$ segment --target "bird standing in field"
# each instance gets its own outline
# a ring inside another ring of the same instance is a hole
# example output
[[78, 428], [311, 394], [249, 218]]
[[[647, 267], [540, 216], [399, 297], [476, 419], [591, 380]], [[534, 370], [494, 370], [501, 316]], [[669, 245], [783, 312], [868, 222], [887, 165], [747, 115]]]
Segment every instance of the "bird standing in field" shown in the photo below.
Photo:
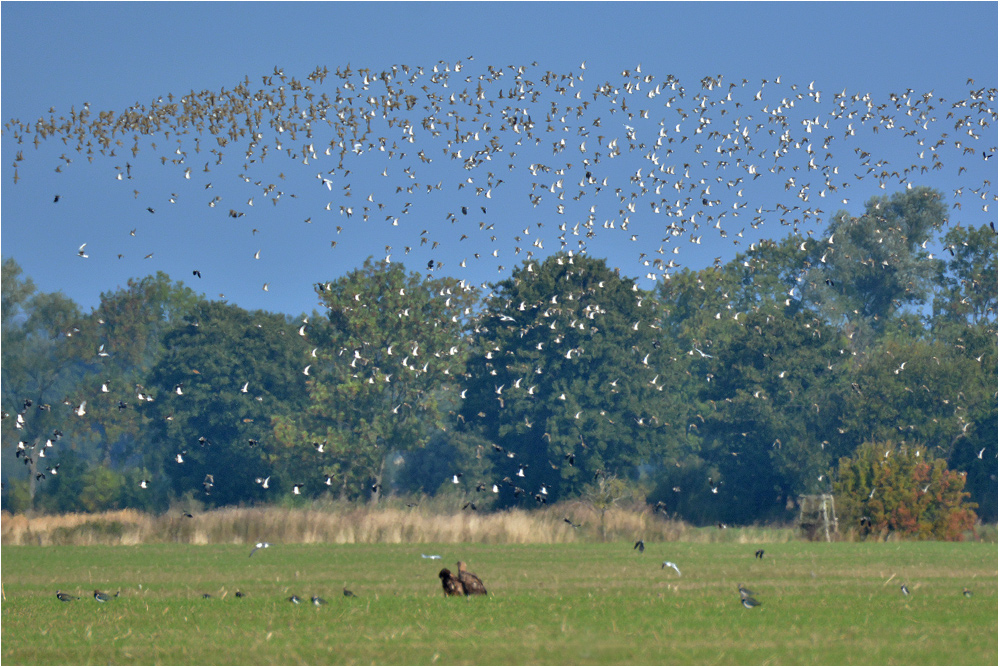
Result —
[[343, 596], [348, 598], [352, 597], [356, 597], [356, 595], [350, 590], [348, 590], [345, 586], [343, 589]]
[[318, 607], [327, 604], [326, 600], [320, 597], [316, 596], [312, 596], [311, 599], [313, 605]]
[[64, 593], [57, 589], [56, 595], [58, 599], [63, 602], [70, 602], [74, 600], [78, 600], [79, 597], [74, 596]]
[[762, 604], [753, 598], [754, 592], [745, 588], [742, 584], [738, 584], [738, 589], [741, 599], [741, 603], [745, 608], [750, 609], [761, 605]]
[[901, 591], [904, 596], [909, 596], [910, 592], [906, 584], [902, 584], [900, 588]]
[[[102, 592], [98, 590], [94, 590], [94, 597], [97, 602], [102, 603], [107, 602], [111, 600], [112, 596], [106, 593]], [[114, 596], [117, 597], [118, 593]]]
[[465, 593], [462, 583], [450, 570], [445, 568], [439, 572], [439, 576], [445, 596], [455, 596], [464, 595]]
[[457, 563], [458, 569], [458, 573], [457, 577], [463, 588], [466, 596], [475, 595], [486, 595], [487, 591], [483, 583], [479, 577], [472, 573], [467, 571], [465, 562], [461, 561]]
[[293, 595], [286, 599], [294, 604], [298, 604], [302, 601], [301, 600], [297, 595]]
[[966, 598], [970, 598], [973, 596], [973, 592], [967, 588], [963, 588], [963, 594]]

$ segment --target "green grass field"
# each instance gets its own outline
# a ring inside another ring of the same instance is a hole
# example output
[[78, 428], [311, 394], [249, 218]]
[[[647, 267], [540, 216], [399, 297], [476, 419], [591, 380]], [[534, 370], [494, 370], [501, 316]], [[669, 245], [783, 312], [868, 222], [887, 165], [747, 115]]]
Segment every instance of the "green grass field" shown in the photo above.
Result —
[[[3, 547], [2, 661], [6, 664], [870, 664], [997, 664], [997, 544], [972, 543], [791, 543], [765, 546], [765, 559], [754, 559], [755, 545], [650, 543], [643, 555], [626, 543], [550, 545], [276, 545], [249, 558], [249, 546], [150, 545], [130, 547]], [[436, 573], [461, 558], [483, 579], [492, 596], [478, 599], [444, 599]], [[742, 581], [764, 605], [752, 610], [742, 608], [736, 588]], [[102, 606], [90, 595], [95, 587], [122, 596]], [[55, 599], [57, 588], [83, 597], [67, 605]], [[678, 563], [683, 575], [659, 568], [665, 558]], [[314, 594], [330, 602], [318, 609], [307, 602]], [[340, 594], [345, 583], [358, 597], [348, 600]], [[298, 607], [286, 600], [292, 593], [306, 599]], [[421, 553], [443, 555], [443, 561], [421, 559]], [[904, 598], [898, 585], [905, 583], [913, 593]], [[973, 598], [962, 597], [963, 586], [974, 590]], [[233, 597], [238, 588], [249, 596]]]

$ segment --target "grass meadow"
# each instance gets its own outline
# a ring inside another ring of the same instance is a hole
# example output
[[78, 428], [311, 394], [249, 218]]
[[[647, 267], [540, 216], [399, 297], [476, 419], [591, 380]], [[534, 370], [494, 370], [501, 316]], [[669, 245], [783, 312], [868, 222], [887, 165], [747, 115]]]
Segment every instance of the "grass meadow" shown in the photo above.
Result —
[[[250, 544], [188, 544], [3, 546], [2, 663], [7, 664], [870, 664], [997, 664], [997, 545], [993, 543], [753, 543], [663, 542], [647, 540], [645, 554], [632, 549], [632, 541], [540, 544], [432, 543], [410, 544], [276, 544], [249, 557]], [[468, 600], [443, 597], [436, 572], [460, 559], [483, 579], [491, 596]], [[740, 605], [738, 582], [754, 590], [763, 606], [749, 611]], [[102, 606], [91, 597], [95, 587], [121, 596]], [[83, 597], [67, 605], [55, 599], [57, 588]], [[318, 608], [307, 603], [313, 594], [326, 598], [329, 604]], [[683, 575], [660, 567], [664, 560], [676, 561]], [[306, 600], [299, 606], [286, 601], [293, 593]], [[341, 595], [345, 585], [358, 595], [351, 600]], [[763, 561], [753, 558], [758, 546], [766, 549]], [[421, 558], [421, 553], [442, 555], [441, 561]], [[912, 595], [904, 598], [899, 586], [907, 583]], [[975, 592], [972, 598], [962, 597], [963, 586]]]

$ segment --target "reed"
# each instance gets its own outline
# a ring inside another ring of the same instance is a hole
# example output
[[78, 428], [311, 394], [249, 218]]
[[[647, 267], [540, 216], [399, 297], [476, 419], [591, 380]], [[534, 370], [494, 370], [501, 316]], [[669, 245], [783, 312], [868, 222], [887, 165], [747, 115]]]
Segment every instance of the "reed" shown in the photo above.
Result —
[[[600, 514], [584, 502], [572, 502], [530, 511], [515, 509], [488, 513], [466, 512], [442, 512], [422, 507], [371, 507], [319, 502], [309, 507], [291, 508], [282, 506], [230, 507], [191, 513], [170, 512], [159, 516], [128, 510], [100, 513], [26, 516], [3, 513], [0, 517], [2, 545], [132, 545], [144, 543], [216, 544], [255, 542], [361, 544], [438, 543], [545, 544], [601, 541]], [[711, 542], [787, 542], [795, 538], [794, 530], [782, 528], [703, 529], [650, 513], [647, 509], [615, 509], [605, 513], [603, 534], [607, 541], [624, 540]], [[574, 528], [563, 519], [568, 518], [580, 528]]]
[[[187, 513], [172, 511], [158, 516], [127, 509], [93, 514], [33, 515], [0, 514], [0, 542], [5, 546], [181, 544], [243, 544], [261, 541], [290, 544], [397, 544], [420, 543], [541, 544], [587, 543], [643, 540], [649, 543], [657, 542], [773, 544], [803, 540], [792, 526], [698, 527], [653, 513], [646, 505], [609, 509], [605, 514], [601, 531], [601, 513], [584, 501], [570, 501], [533, 510], [513, 509], [495, 512], [444, 511], [427, 503], [408, 508], [405, 503], [388, 503], [376, 508], [329, 501], [318, 501], [302, 508], [279, 505], [252, 507], [230, 507]], [[980, 526], [968, 538], [978, 542], [997, 542], [996, 526]], [[849, 530], [840, 539], [852, 542], [860, 539]]]

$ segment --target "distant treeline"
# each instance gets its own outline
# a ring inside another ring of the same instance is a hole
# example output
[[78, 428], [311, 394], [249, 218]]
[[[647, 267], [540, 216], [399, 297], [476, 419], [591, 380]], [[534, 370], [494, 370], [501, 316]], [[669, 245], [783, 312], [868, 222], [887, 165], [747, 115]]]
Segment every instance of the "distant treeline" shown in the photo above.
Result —
[[[953, 503], [973, 502], [981, 520], [997, 519], [997, 236], [991, 229], [949, 225], [940, 194], [925, 187], [871, 200], [861, 218], [835, 213], [823, 235], [759, 242], [727, 264], [677, 272], [650, 292], [590, 255], [561, 254], [524, 263], [496, 285], [482, 286], [371, 260], [343, 277], [317, 277], [316, 294], [323, 310], [292, 317], [211, 301], [159, 272], [104, 295], [90, 314], [60, 293], [39, 293], [12, 258], [3, 262], [3, 509], [60, 513], [128, 508], [151, 512], [319, 499], [379, 504], [389, 497], [427, 497], [467, 513], [580, 499], [601, 510], [632, 500], [647, 503], [665, 516], [700, 524], [787, 520], [799, 495], [833, 492], [844, 498], [845, 520], [879, 516], [890, 528], [902, 523], [877, 469], [900, 456], [922, 482], [907, 503], [932, 519], [936, 485], [947, 485]], [[849, 485], [839, 471], [853, 464]]]

